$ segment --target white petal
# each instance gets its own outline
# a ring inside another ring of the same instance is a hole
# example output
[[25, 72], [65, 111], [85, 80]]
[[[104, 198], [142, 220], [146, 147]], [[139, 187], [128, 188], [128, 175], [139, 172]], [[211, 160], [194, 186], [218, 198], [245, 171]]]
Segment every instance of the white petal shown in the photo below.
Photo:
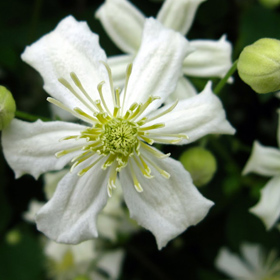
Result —
[[254, 207], [250, 208], [250, 212], [256, 215], [257, 216], [262, 220], [265, 225], [267, 229], [270, 229], [277, 221], [280, 215], [280, 176], [275, 176], [267, 183], [261, 191], [261, 196], [260, 200]]
[[[157, 123], [164, 123], [165, 127], [157, 129], [156, 133], [160, 135], [165, 133], [170, 134], [186, 134], [190, 139], [184, 139], [178, 144], [183, 144], [190, 143], [208, 134], [234, 134], [235, 130], [226, 119], [226, 115], [220, 100], [211, 90], [211, 83], [208, 83], [202, 92], [193, 97], [180, 101], [173, 111], [155, 120], [148, 123], [150, 125]], [[159, 110], [165, 110], [168, 104]]]
[[112, 251], [108, 251], [108, 253], [103, 254], [99, 260], [97, 264], [97, 266], [103, 270], [103, 271], [107, 272], [110, 277], [110, 279], [118, 279], [119, 275], [121, 271], [121, 268], [124, 257], [124, 251], [119, 249], [119, 250]]
[[222, 78], [226, 74], [230, 68], [232, 64], [231, 59], [232, 52], [232, 48], [231, 44], [227, 41], [224, 35], [219, 41], [209, 40], [196, 40], [190, 41], [190, 46], [196, 50], [192, 53], [184, 60], [183, 69], [184, 74], [189, 76], [204, 77], [218, 77]]
[[47, 122], [43, 122], [39, 120], [33, 123], [24, 122], [20, 120], [14, 119], [9, 127], [2, 131], [2, 142], [4, 154], [7, 161], [10, 166], [14, 171], [17, 178], [27, 173], [33, 175], [36, 179], [41, 174], [48, 171], [61, 169], [74, 157], [76, 153], [70, 153], [57, 159], [54, 153], [64, 150], [80, 146], [85, 142], [84, 139], [76, 140], [59, 141], [61, 138], [72, 135], [79, 135], [86, 127], [78, 124], [62, 122], [61, 121]]
[[175, 91], [168, 97], [165, 103], [167, 103], [166, 104], [175, 102], [177, 100], [181, 100], [195, 96], [197, 93], [196, 89], [194, 87], [190, 82], [189, 80], [183, 77], [182, 77], [180, 78], [179, 78]]
[[258, 245], [256, 245], [245, 243], [241, 245], [241, 252], [248, 265], [251, 267], [252, 271], [258, 272], [263, 266], [264, 264], [265, 263], [263, 258], [264, 256], [262, 249], [263, 248]]
[[225, 248], [222, 248], [219, 252], [218, 256], [216, 260], [216, 267], [227, 275], [233, 278], [233, 279], [256, 280], [255, 276], [250, 270], [247, 266], [237, 255], [232, 253]]
[[35, 218], [36, 214], [43, 205], [45, 203], [35, 200], [31, 200], [28, 207], [28, 211], [26, 211], [23, 215], [24, 220], [25, 220], [29, 222], [35, 223]]
[[262, 145], [257, 141], [255, 141], [253, 145], [252, 153], [251, 153], [250, 157], [247, 162], [242, 173], [244, 175], [249, 173], [252, 172], [262, 175], [267, 176], [274, 176], [280, 174], [280, 150], [277, 148], [270, 147], [266, 147]]
[[[122, 197], [123, 197], [122, 193], [121, 188], [122, 187], [118, 186], [117, 187], [113, 192], [112, 197], [109, 198], [107, 204], [98, 217], [97, 223], [99, 231], [99, 235], [108, 239], [115, 241], [117, 237], [117, 233], [120, 231], [121, 225], [121, 221], [125, 216], [125, 214], [121, 205], [123, 201]], [[119, 181], [118, 179], [117, 182]]]
[[114, 83], [114, 86], [117, 87], [123, 88], [125, 83], [126, 69], [128, 65], [128, 64], [132, 63], [133, 59], [133, 56], [131, 55], [116, 55], [118, 56], [109, 57], [107, 61], [111, 69]]
[[175, 30], [185, 35], [186, 35], [190, 28], [193, 22], [195, 14], [200, 4], [206, 0], [166, 0], [164, 3], [157, 16], [157, 18], [163, 25], [167, 27]]
[[[36, 219], [38, 230], [42, 231], [46, 236], [55, 241], [61, 243], [65, 243], [76, 244], [81, 242], [98, 236], [96, 225], [96, 219], [98, 214], [105, 205], [107, 201], [107, 186], [109, 174], [109, 167], [105, 172], [101, 167], [104, 162], [100, 161], [80, 178], [76, 173], [69, 173], [60, 181], [54, 194], [50, 201], [38, 212]], [[81, 164], [81, 168], [84, 168], [97, 158], [93, 157]]]
[[164, 178], [151, 166], [152, 171], [155, 176], [153, 179], [146, 179], [141, 172], [137, 172], [137, 177], [143, 189], [141, 193], [137, 192], [134, 187], [132, 178], [128, 167], [120, 173], [120, 178], [123, 190], [125, 201], [129, 209], [131, 218], [135, 219], [139, 224], [152, 232], [156, 238], [159, 250], [166, 245], [169, 241], [177, 236], [187, 229], [190, 225], [195, 225], [201, 221], [207, 214], [213, 203], [202, 196], [192, 182], [190, 175], [179, 162], [171, 158], [161, 159], [151, 159], [161, 168], [168, 172], [172, 176], [168, 179]]
[[[36, 69], [41, 75], [44, 81], [44, 89], [52, 96], [71, 108], [79, 107], [89, 113], [88, 108], [81, 102], [67, 89], [57, 80], [62, 77], [69, 82], [85, 102], [90, 103], [77, 88], [70, 77], [70, 72], [75, 72], [85, 89], [93, 100], [99, 99], [99, 95], [97, 89], [97, 85], [102, 81], [107, 79], [107, 74], [105, 74], [105, 67], [99, 61], [106, 61], [106, 55], [99, 45], [99, 39], [97, 35], [91, 32], [88, 26], [85, 22], [77, 22], [72, 16], [68, 16], [60, 22], [54, 30], [41, 38], [30, 46], [26, 48], [22, 55], [22, 59]], [[106, 95], [107, 89], [104, 93]]]
[[131, 104], [135, 102], [140, 102], [145, 103], [150, 95], [162, 97], [161, 99], [153, 102], [145, 111], [146, 115], [150, 111], [160, 106], [171, 93], [175, 90], [178, 79], [182, 76], [182, 63], [184, 58], [191, 50], [187, 41], [187, 40], [178, 33], [163, 27], [160, 23], [153, 19], [150, 18], [146, 20], [141, 47], [134, 61], [134, 63], [131, 76], [128, 84], [127, 97], [125, 101], [125, 109], [128, 109]]
[[278, 110], [278, 120], [277, 135], [277, 139], [278, 147], [280, 147], [280, 110]]
[[108, 0], [96, 11], [96, 16], [101, 22], [103, 26], [107, 33], [114, 42], [120, 49], [126, 53], [135, 54], [140, 46], [145, 17], [139, 9], [138, 9], [128, 1], [124, 0]]
[[54, 260], [59, 263], [63, 262], [63, 258], [64, 258], [66, 253], [70, 251], [74, 261], [74, 262], [73, 266], [84, 263], [91, 262], [96, 255], [95, 253], [94, 255], [94, 241], [90, 240], [76, 245], [62, 244], [57, 243], [50, 240], [49, 239], [44, 249], [44, 253], [50, 258]]
[[63, 169], [63, 170], [56, 172], [50, 172], [43, 175], [44, 185], [44, 192], [47, 200], [51, 199], [51, 198], [53, 195], [59, 182], [69, 171], [68, 169]]

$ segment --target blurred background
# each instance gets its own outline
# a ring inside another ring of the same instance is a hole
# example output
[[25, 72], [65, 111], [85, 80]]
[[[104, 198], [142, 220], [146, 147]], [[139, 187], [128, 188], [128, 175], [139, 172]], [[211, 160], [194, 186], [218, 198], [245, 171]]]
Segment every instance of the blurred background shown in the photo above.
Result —
[[[241, 176], [241, 172], [250, 154], [253, 141], [257, 138], [263, 145], [276, 147], [276, 133], [278, 121], [276, 111], [279, 106], [278, 101], [273, 94], [258, 95], [235, 74], [233, 84], [225, 86], [220, 95], [229, 120], [238, 131], [234, 137], [228, 136], [216, 137], [210, 136], [207, 142], [207, 149], [211, 151], [217, 160], [217, 170], [212, 181], [199, 189], [201, 193], [215, 203], [208, 216], [198, 225], [189, 229], [171, 242], [162, 250], [158, 252], [153, 235], [148, 231], [140, 230], [107, 246], [124, 248], [125, 254], [119, 279], [124, 280], [153, 279], [165, 280], [170, 279], [187, 279], [210, 280], [225, 279], [224, 275], [215, 268], [214, 261], [220, 248], [226, 246], [237, 252], [244, 241], [261, 244], [266, 248], [280, 248], [279, 230], [275, 229], [267, 232], [260, 220], [247, 211], [258, 201], [260, 188], [267, 182], [266, 178], [255, 175]], [[0, 2], [0, 84], [8, 88], [14, 96], [18, 110], [45, 117], [50, 117], [49, 106], [46, 101], [47, 96], [42, 87], [42, 80], [38, 73], [22, 61], [20, 56], [25, 47], [53, 29], [61, 19], [70, 14], [78, 20], [87, 21], [92, 31], [100, 35], [100, 44], [109, 56], [121, 53], [104, 31], [99, 21], [95, 19], [94, 14], [103, 1], [71, 0], [10, 0]], [[43, 179], [35, 180], [30, 176], [26, 175], [15, 181], [13, 172], [6, 163], [2, 151], [0, 157], [0, 280], [37, 280], [52, 279], [47, 272], [46, 257], [42, 246], [41, 235], [32, 223], [27, 223], [22, 217], [32, 199], [42, 201], [46, 200], [43, 190]], [[237, 59], [240, 52], [245, 46], [263, 37], [280, 38], [280, 8], [267, 8], [256, 0], [206, 0], [199, 8], [192, 27], [188, 35], [188, 39], [219, 39], [224, 33], [233, 45], [233, 61]], [[161, 1], [139, 0], [131, 0], [147, 16], [155, 16], [161, 6]], [[183, 151], [196, 146], [203, 145], [203, 140], [184, 147], [165, 147], [164, 150], [171, 152], [174, 158], [179, 158]], [[199, 90], [203, 89], [207, 79], [191, 79]], [[219, 81], [213, 78], [214, 85]]]

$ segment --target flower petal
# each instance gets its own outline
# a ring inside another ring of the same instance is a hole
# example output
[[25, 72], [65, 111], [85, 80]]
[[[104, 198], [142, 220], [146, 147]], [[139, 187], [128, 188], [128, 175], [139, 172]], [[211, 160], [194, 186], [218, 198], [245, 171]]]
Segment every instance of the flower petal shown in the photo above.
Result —
[[277, 139], [278, 147], [280, 147], [280, 110], [277, 111], [278, 115], [278, 120], [277, 135]]
[[175, 91], [168, 97], [165, 103], [167, 103], [166, 104], [175, 102], [177, 100], [181, 100], [195, 96], [197, 93], [196, 89], [194, 87], [189, 81], [189, 80], [183, 77], [182, 77], [180, 78], [179, 78]]
[[61, 169], [76, 155], [75, 151], [59, 158], [55, 158], [55, 153], [67, 149], [77, 147], [83, 144], [85, 140], [80, 138], [79, 142], [75, 140], [59, 141], [61, 138], [72, 135], [79, 135], [80, 131], [84, 130], [86, 126], [58, 121], [50, 122], [43, 122], [39, 120], [33, 123], [24, 122], [20, 120], [14, 119], [9, 127], [2, 131], [2, 139], [3, 151], [6, 159], [11, 168], [14, 170], [16, 178], [17, 178], [27, 173], [33, 175], [36, 179], [41, 174], [48, 171]]
[[228, 249], [224, 248], [222, 248], [219, 252], [218, 256], [216, 260], [216, 267], [227, 275], [233, 278], [234, 279], [256, 279], [255, 276], [250, 270], [247, 266], [245, 262], [244, 262], [235, 254], [231, 253]]
[[230, 68], [232, 64], [231, 59], [232, 52], [232, 48], [231, 44], [227, 41], [225, 36], [222, 36], [219, 41], [209, 40], [196, 40], [190, 41], [190, 46], [196, 50], [191, 54], [184, 60], [183, 69], [184, 74], [189, 76], [202, 77], [218, 77], [222, 78], [226, 74]]
[[[62, 243], [76, 244], [81, 242], [98, 236], [96, 225], [96, 219], [98, 214], [105, 205], [107, 201], [107, 186], [110, 168], [104, 171], [101, 167], [104, 162], [100, 161], [80, 178], [76, 173], [69, 173], [60, 181], [54, 194], [47, 204], [44, 205], [37, 214], [36, 221], [38, 229], [51, 239], [57, 242]], [[94, 157], [89, 159], [81, 164], [81, 169], [87, 166], [97, 158]]]
[[[122, 264], [124, 257], [124, 251], [120, 249], [119, 250], [109, 251], [108, 252], [103, 254], [99, 259], [96, 265], [104, 271], [107, 272], [110, 277], [110, 279], [118, 279], [121, 271]], [[97, 279], [95, 278], [90, 278], [93, 279]]]
[[274, 176], [279, 174], [280, 172], [280, 150], [277, 148], [270, 147], [266, 147], [262, 145], [257, 141], [255, 141], [253, 145], [252, 153], [251, 153], [250, 157], [247, 162], [242, 173], [244, 175], [249, 173], [252, 172], [262, 175], [267, 176]]
[[190, 28], [193, 22], [195, 14], [200, 4], [206, 0], [166, 0], [164, 3], [157, 16], [157, 18], [164, 26], [175, 30], [179, 32], [184, 35], [186, 35]]
[[127, 168], [120, 173], [120, 178], [124, 194], [125, 201], [129, 209], [131, 218], [135, 219], [139, 224], [152, 232], [156, 238], [159, 250], [166, 245], [169, 241], [177, 236], [187, 229], [190, 225], [195, 225], [201, 221], [207, 214], [213, 203], [202, 196], [192, 182], [190, 175], [179, 162], [171, 158], [161, 159], [151, 159], [161, 168], [168, 172], [172, 176], [168, 179], [164, 178], [151, 166], [152, 172], [156, 177], [152, 179], [146, 179], [140, 171], [136, 175], [143, 189], [141, 193], [137, 192], [134, 187], [132, 177]]
[[178, 33], [174, 31], [165, 28], [158, 22], [154, 19], [150, 18], [146, 20], [141, 47], [135, 59], [131, 75], [128, 83], [127, 96], [125, 102], [126, 111], [133, 102], [141, 103], [139, 102], [145, 103], [149, 96], [158, 96], [162, 98], [153, 102], [145, 111], [146, 115], [150, 111], [160, 106], [171, 93], [175, 90], [178, 79], [182, 76], [182, 63], [184, 58], [191, 50], [186, 39]]
[[253, 271], [258, 271], [264, 265], [265, 261], [264, 257], [264, 253], [261, 246], [253, 244], [251, 244], [245, 243], [241, 245], [241, 253], [244, 259]]
[[[165, 127], [157, 129], [156, 132], [159, 136], [165, 134], [185, 134], [190, 138], [184, 139], [178, 144], [183, 144], [190, 143], [208, 134], [234, 134], [235, 130], [226, 119], [226, 115], [220, 100], [211, 90], [211, 83], [209, 82], [201, 93], [193, 97], [180, 101], [173, 111], [155, 120], [148, 123], [150, 125], [157, 123], [164, 123]], [[166, 105], [159, 110], [159, 112], [163, 111], [170, 105]]]
[[268, 230], [269, 229], [275, 224], [278, 219], [280, 215], [280, 176], [275, 176], [267, 183], [261, 191], [261, 196], [260, 200], [254, 207], [250, 208], [250, 212], [254, 214], [260, 218], [262, 220]]
[[111, 69], [114, 83], [114, 86], [117, 87], [123, 88], [123, 87], [125, 83], [126, 69], [128, 64], [130, 64], [133, 60], [133, 56], [131, 55], [116, 55], [118, 56], [109, 57], [107, 61]]
[[138, 9], [128, 1], [124, 0], [108, 0], [96, 11], [96, 16], [101, 22], [103, 26], [107, 33], [114, 42], [123, 52], [132, 54], [136, 53], [141, 44], [141, 40], [145, 17], [139, 9]]
[[60, 22], [54, 30], [41, 38], [30, 46], [26, 48], [22, 55], [22, 59], [36, 69], [41, 75], [44, 81], [44, 89], [55, 98], [59, 100], [70, 108], [79, 107], [89, 113], [88, 108], [79, 100], [65, 87], [57, 80], [62, 77], [68, 81], [86, 103], [89, 103], [85, 96], [79, 91], [70, 77], [70, 72], [75, 72], [85, 89], [93, 100], [99, 99], [99, 95], [97, 89], [97, 85], [102, 81], [107, 79], [107, 74], [104, 66], [99, 61], [106, 61], [106, 55], [99, 45], [99, 39], [97, 35], [91, 32], [88, 26], [85, 22], [77, 22], [72, 16], [68, 16]]

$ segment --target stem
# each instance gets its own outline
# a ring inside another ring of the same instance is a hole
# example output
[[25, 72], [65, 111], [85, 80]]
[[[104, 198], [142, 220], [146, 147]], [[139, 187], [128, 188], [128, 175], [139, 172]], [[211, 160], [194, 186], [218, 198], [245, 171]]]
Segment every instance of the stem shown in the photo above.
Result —
[[217, 96], [221, 90], [227, 82], [228, 80], [233, 74], [236, 70], [237, 68], [237, 64], [238, 60], [236, 60], [232, 65], [230, 69], [229, 69], [227, 73], [224, 77], [224, 78], [220, 80], [220, 81], [215, 88], [214, 91], [214, 92]]
[[43, 120], [44, 121], [51, 121], [51, 119], [43, 117], [37, 116], [27, 113], [20, 111], [16, 111], [15, 114], [16, 117], [29, 121], [35, 121], [39, 119]]

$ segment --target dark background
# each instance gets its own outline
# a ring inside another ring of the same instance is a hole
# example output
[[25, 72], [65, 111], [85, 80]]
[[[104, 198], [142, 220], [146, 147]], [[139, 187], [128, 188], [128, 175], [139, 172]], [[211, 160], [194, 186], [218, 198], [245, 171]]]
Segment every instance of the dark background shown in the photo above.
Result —
[[[247, 211], [257, 202], [260, 188], [266, 183], [267, 179], [256, 175], [242, 177], [241, 172], [250, 154], [252, 143], [255, 139], [268, 146], [277, 146], [276, 138], [278, 101], [273, 94], [258, 95], [234, 74], [235, 83], [226, 86], [220, 95], [230, 121], [237, 130], [236, 136], [209, 137], [207, 147], [217, 157], [218, 169], [212, 181], [201, 189], [202, 194], [216, 203], [208, 215], [198, 226], [190, 228], [161, 251], [157, 250], [155, 240], [151, 233], [143, 230], [117, 245], [126, 249], [126, 255], [120, 280], [155, 279], [163, 280], [172, 279], [216, 280], [226, 278], [215, 269], [214, 261], [220, 248], [225, 245], [237, 253], [242, 242], [260, 243], [266, 248], [280, 248], [279, 230], [266, 231], [261, 221]], [[100, 42], [108, 56], [121, 53], [105, 33], [101, 25], [94, 17], [94, 13], [103, 1], [69, 0], [60, 1], [26, 0], [0, 1], [0, 84], [5, 86], [13, 93], [19, 110], [46, 117], [50, 116], [46, 99], [47, 95], [42, 88], [42, 81], [39, 75], [30, 67], [20, 60], [20, 55], [25, 47], [53, 29], [61, 19], [70, 14], [74, 15], [79, 20], [87, 21], [93, 32], [100, 34]], [[41, 177], [37, 182], [28, 174], [15, 181], [12, 170], [7, 166], [3, 154], [0, 154], [0, 280], [32, 280], [47, 279], [46, 267], [40, 240], [40, 233], [36, 231], [35, 226], [24, 221], [21, 215], [27, 210], [30, 199], [44, 200]], [[188, 35], [188, 39], [218, 39], [225, 33], [233, 45], [233, 60], [237, 59], [242, 48], [260, 38], [265, 37], [280, 38], [280, 9], [268, 9], [260, 5], [258, 1], [248, 0], [208, 0], [202, 4], [198, 10], [193, 26]], [[145, 0], [131, 1], [148, 16], [155, 16], [162, 3]], [[172, 156], [176, 158], [188, 147], [167, 147], [168, 151], [172, 151]], [[191, 79], [200, 91], [207, 80], [206, 79]], [[12, 244], [8, 240], [10, 231], [19, 233], [18, 240]], [[200, 145], [199, 141], [191, 146]], [[214, 84], [219, 81], [213, 78]]]

